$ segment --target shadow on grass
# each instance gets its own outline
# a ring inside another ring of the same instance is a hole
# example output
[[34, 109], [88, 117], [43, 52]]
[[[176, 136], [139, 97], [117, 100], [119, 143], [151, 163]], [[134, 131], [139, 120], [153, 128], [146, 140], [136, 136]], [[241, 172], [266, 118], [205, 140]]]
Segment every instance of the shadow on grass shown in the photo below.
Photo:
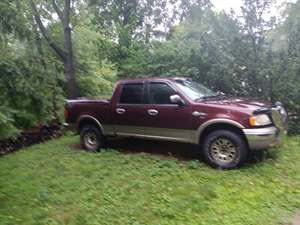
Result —
[[[204, 162], [203, 156], [201, 153], [202, 151], [200, 146], [191, 144], [165, 141], [148, 140], [133, 138], [119, 138], [115, 139], [109, 139], [107, 143], [107, 148], [114, 149], [124, 154], [145, 153], [156, 155], [163, 157], [172, 157], [176, 158], [180, 160], [193, 160], [198, 159], [202, 162]], [[268, 160], [277, 160], [277, 155], [276, 150], [262, 150], [250, 152], [247, 162], [248, 166], [262, 162]], [[73, 146], [77, 149], [80, 149], [80, 144]]]
[[165, 141], [146, 140], [142, 139], [128, 138], [124, 138], [120, 139], [108, 140], [108, 148], [112, 148], [125, 153], [140, 153], [142, 152], [162, 156], [171, 156], [183, 160], [189, 160], [201, 158], [201, 150], [199, 146], [191, 144], [184, 143], [180, 143]]

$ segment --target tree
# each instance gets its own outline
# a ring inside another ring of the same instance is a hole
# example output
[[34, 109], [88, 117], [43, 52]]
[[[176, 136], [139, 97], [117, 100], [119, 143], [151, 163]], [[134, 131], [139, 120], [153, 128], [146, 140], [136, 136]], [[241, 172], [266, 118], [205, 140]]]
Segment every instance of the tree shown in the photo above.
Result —
[[163, 39], [165, 38], [170, 28], [175, 22], [182, 21], [188, 16], [193, 7], [202, 7], [200, 8], [210, 7], [210, 0], [126, 0], [89, 0], [89, 5], [92, 12], [95, 15], [94, 22], [99, 32], [103, 33], [104, 35], [117, 43], [116, 49], [117, 47], [116, 55], [113, 56], [112, 60], [118, 64], [119, 70], [126, 58], [130, 56], [130, 48], [133, 42], [139, 42], [149, 44], [151, 40], [156, 38]]
[[71, 4], [71, 0], [64, 0], [64, 7], [62, 11], [56, 1], [57, 0], [52, 0], [52, 6], [54, 10], [57, 14], [60, 21], [62, 25], [64, 38], [63, 43], [63, 47], [59, 46], [59, 45], [54, 39], [49, 32], [43, 23], [39, 12], [37, 6], [33, 0], [30, 0], [33, 15], [41, 33], [48, 43], [50, 47], [51, 47], [62, 62], [63, 62], [67, 84], [67, 95], [70, 99], [78, 97], [77, 85], [76, 87], [75, 69], [73, 51], [71, 34], [70, 19]]
[[249, 93], [254, 96], [258, 93], [263, 94], [264, 90], [266, 90], [264, 87], [263, 77], [268, 76], [265, 74], [260, 74], [268, 65], [263, 64], [264, 60], [267, 56], [268, 43], [266, 39], [268, 33], [274, 26], [276, 21], [274, 17], [269, 17], [270, 8], [272, 3], [272, 0], [243, 0], [242, 12], [241, 21], [242, 19], [241, 31], [243, 35], [244, 44], [247, 46], [247, 50], [242, 57], [244, 61], [243, 63], [245, 67], [246, 79], [246, 88], [249, 88]]
[[90, 7], [94, 15], [95, 15], [94, 22], [99, 32], [103, 34], [108, 38], [115, 40], [118, 44], [116, 54], [112, 60], [118, 63], [119, 66], [128, 55], [128, 49], [131, 45], [133, 40], [148, 40], [151, 38], [152, 32], [159, 32], [153, 28], [158, 24], [161, 24], [167, 12], [166, 8], [167, 4], [167, 0], [158, 1], [158, 0], [119, 0], [90, 0]]
[[238, 47], [241, 37], [239, 31], [239, 27], [232, 18], [224, 13], [215, 13], [211, 8], [193, 7], [184, 21], [171, 29], [166, 41], [151, 41], [151, 49], [147, 50], [140, 45], [137, 45], [130, 56], [125, 62], [121, 69], [123, 70], [122, 74], [127, 74], [133, 76], [143, 75], [166, 76], [188, 76], [205, 84], [214, 89], [225, 92], [230, 94], [234, 94], [241, 91], [241, 79], [236, 74], [240, 71], [239, 67], [236, 63], [240, 49]]
[[272, 72], [275, 74], [272, 76], [273, 82], [273, 99], [278, 99], [286, 105], [290, 114], [289, 129], [291, 133], [299, 133], [300, 129], [300, 91], [299, 93], [300, 85], [300, 15], [300, 0], [295, 3], [290, 3], [286, 5], [283, 22], [279, 24], [270, 33], [268, 37], [272, 43], [272, 54], [276, 61], [273, 65]]

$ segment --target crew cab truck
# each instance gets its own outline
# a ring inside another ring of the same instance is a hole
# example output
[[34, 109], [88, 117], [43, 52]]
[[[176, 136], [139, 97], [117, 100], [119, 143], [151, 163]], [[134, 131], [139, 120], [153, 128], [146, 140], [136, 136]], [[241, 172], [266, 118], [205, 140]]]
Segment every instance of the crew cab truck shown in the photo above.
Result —
[[117, 82], [111, 100], [70, 100], [65, 103], [65, 118], [67, 126], [72, 127], [79, 131], [81, 145], [85, 150], [95, 152], [104, 146], [106, 137], [131, 137], [191, 143], [201, 146], [206, 162], [214, 167], [230, 169], [242, 165], [245, 161], [249, 151], [263, 149], [279, 144], [281, 135], [285, 133], [285, 123], [287, 119], [287, 114], [283, 106], [278, 101], [274, 106], [270, 103], [249, 99], [233, 97], [227, 97], [222, 94], [216, 93], [200, 84], [188, 78], [142, 78], [136, 79], [121, 80]]

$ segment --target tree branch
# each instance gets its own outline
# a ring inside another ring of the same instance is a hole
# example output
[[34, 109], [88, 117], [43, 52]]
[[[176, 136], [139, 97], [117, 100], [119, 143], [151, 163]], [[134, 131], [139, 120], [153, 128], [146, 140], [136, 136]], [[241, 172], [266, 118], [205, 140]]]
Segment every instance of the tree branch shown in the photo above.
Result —
[[64, 17], [62, 11], [60, 10], [55, 0], [52, 0], [52, 5], [54, 9], [58, 15], [58, 16], [61, 21], [62, 23], [64, 19]]
[[42, 22], [39, 14], [37, 10], [36, 6], [33, 1], [34, 0], [30, 0], [30, 4], [32, 9], [35, 20], [42, 34], [50, 46], [55, 52], [62, 61], [65, 61], [66, 57], [65, 51], [59, 47], [59, 46], [48, 33], [45, 27]]

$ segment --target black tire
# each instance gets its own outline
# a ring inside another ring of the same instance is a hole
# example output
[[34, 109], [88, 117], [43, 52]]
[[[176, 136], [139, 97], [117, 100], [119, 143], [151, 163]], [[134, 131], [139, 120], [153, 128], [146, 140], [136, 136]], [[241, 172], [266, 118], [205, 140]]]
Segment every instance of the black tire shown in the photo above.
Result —
[[217, 130], [210, 133], [205, 137], [203, 145], [203, 154], [205, 159], [209, 165], [215, 168], [226, 169], [230, 169], [235, 168], [240, 166], [244, 163], [247, 158], [248, 152], [248, 147], [245, 141], [242, 136], [234, 132], [227, 130]]
[[97, 127], [93, 125], [85, 125], [80, 131], [80, 139], [81, 147], [87, 151], [92, 152], [97, 152], [100, 148], [104, 147], [105, 143], [105, 138]]

